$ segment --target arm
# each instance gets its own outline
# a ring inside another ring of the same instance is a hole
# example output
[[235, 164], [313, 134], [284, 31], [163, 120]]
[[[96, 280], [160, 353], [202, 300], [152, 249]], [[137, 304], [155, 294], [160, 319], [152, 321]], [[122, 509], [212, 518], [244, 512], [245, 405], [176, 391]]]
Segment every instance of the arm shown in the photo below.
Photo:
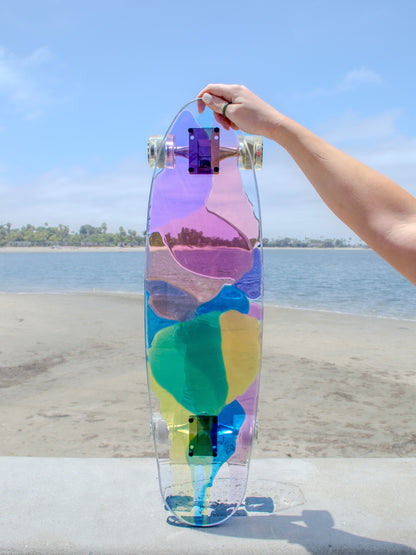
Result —
[[[335, 148], [294, 121], [279, 113], [243, 86], [235, 85], [210, 85], [199, 93], [206, 105], [213, 109], [219, 122], [235, 129], [241, 129], [249, 133], [261, 134], [275, 141], [287, 150], [331, 210], [372, 248], [416, 286], [416, 199], [393, 181]], [[231, 102], [226, 111], [226, 118], [221, 115], [225, 102]]]

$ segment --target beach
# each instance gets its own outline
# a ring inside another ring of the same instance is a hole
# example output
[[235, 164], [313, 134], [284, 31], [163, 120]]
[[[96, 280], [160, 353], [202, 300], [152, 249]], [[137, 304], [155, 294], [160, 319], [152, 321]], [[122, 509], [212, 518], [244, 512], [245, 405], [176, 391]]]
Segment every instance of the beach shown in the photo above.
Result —
[[[148, 402], [144, 348], [143, 297], [131, 294], [13, 294], [0, 294], [0, 427], [2, 456], [107, 457], [152, 457], [153, 453]], [[416, 455], [416, 422], [415, 321], [280, 308], [265, 306], [263, 358], [259, 415], [259, 436], [254, 448], [254, 457], [399, 457]]]

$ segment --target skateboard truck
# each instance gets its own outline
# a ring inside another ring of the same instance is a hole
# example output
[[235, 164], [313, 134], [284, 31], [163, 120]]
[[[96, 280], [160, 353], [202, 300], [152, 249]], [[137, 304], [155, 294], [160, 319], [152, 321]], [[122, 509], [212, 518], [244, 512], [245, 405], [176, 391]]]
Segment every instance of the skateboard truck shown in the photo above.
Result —
[[202, 456], [217, 457], [218, 416], [202, 415], [192, 415], [188, 418], [189, 428], [189, 449], [188, 453], [189, 457], [198, 456]]
[[220, 151], [219, 142], [219, 128], [188, 128], [189, 138], [189, 149], [188, 151], [189, 165], [188, 172], [196, 174], [210, 174], [219, 172]]
[[170, 134], [165, 137], [156, 135], [149, 137], [148, 146], [148, 162], [150, 167], [174, 169], [176, 156], [187, 158], [189, 162], [188, 170], [190, 174], [218, 174], [220, 170], [220, 161], [230, 157], [237, 157], [240, 169], [261, 169], [263, 156], [263, 141], [262, 137], [251, 135], [239, 135], [237, 148], [224, 147], [220, 145], [219, 128], [188, 128], [189, 137], [187, 146], [176, 146], [174, 135]]

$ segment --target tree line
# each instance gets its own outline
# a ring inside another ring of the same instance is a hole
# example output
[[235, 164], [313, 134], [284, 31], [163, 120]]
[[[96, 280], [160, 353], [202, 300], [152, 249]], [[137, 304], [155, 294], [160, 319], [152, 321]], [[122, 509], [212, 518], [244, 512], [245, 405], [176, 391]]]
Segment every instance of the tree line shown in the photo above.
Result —
[[129, 229], [126, 231], [121, 225], [118, 232], [109, 232], [106, 222], [97, 227], [87, 224], [81, 226], [78, 231], [71, 231], [68, 225], [49, 226], [47, 222], [42, 226], [35, 226], [28, 224], [20, 228], [13, 228], [11, 223], [0, 224], [0, 247], [3, 246], [145, 246], [145, 233], [140, 234], [135, 230]]
[[[108, 246], [145, 246], [145, 232], [139, 233], [135, 230], [125, 228], [120, 226], [118, 232], [109, 232], [107, 223], [103, 223], [97, 227], [87, 224], [82, 225], [78, 231], [71, 231], [68, 225], [49, 226], [47, 222], [42, 226], [36, 226], [28, 224], [19, 228], [13, 228], [12, 223], [0, 224], [0, 247], [11, 246]], [[263, 238], [263, 247], [310, 248], [334, 248], [365, 247], [361, 243], [353, 244], [351, 239], [324, 238], [316, 239], [307, 238], [301, 239], [287, 238], [273, 239]]]
[[357, 243], [353, 243], [351, 237], [347, 240], [342, 238], [323, 238], [315, 239], [307, 237], [303, 239], [290, 238], [286, 237], [281, 239], [271, 239], [263, 238], [263, 247], [276, 247], [299, 248], [364, 248], [367, 246], [361, 242]]

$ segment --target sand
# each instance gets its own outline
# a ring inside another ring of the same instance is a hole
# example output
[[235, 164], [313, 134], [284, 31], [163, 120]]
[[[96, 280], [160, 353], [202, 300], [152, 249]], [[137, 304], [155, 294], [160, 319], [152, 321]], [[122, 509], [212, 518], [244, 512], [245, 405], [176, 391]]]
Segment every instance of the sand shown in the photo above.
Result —
[[[150, 432], [143, 335], [143, 299], [133, 295], [89, 294], [65, 295], [0, 294], [0, 456], [117, 457], [135, 457], [154, 456]], [[395, 457], [416, 455], [416, 322], [269, 307], [265, 311], [264, 350], [259, 418], [259, 436], [253, 452], [255, 457]]]

